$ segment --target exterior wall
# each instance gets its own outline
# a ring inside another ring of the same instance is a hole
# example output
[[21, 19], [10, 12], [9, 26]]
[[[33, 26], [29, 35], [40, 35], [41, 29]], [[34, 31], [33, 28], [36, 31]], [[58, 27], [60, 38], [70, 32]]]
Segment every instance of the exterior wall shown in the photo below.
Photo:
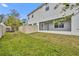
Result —
[[[63, 9], [64, 5], [56, 3], [49, 3], [45, 5], [44, 6], [37, 10], [33, 13], [28, 16], [29, 17], [28, 24], [31, 24], [40, 22], [47, 21], [53, 19], [59, 18], [63, 16], [64, 14], [65, 13], [65, 15], [67, 15], [71, 14], [71, 10], [68, 10], [66, 14], [65, 12], [62, 13], [61, 14], [62, 10], [62, 7]], [[45, 11], [45, 9], [48, 5], [49, 6], [49, 10], [47, 11]], [[54, 9], [56, 5], [59, 5], [57, 9]], [[34, 17], [32, 19], [32, 14]]]
[[[71, 31], [71, 21], [67, 21], [62, 23], [64, 23], [64, 28], [55, 28], [54, 25], [52, 22], [48, 22], [48, 23], [47, 22], [39, 23], [39, 26], [41, 28], [40, 30], [43, 30], [43, 31]], [[42, 27], [44, 27], [42, 28]], [[42, 26], [43, 25], [43, 26]]]
[[64, 22], [64, 28], [56, 28], [58, 29], [54, 28], [53, 30], [58, 31], [71, 31], [71, 21], [66, 21], [68, 22]]
[[[45, 5], [37, 10], [28, 16], [28, 17], [31, 18], [28, 20], [28, 24], [34, 24], [34, 23], [37, 23], [37, 26], [38, 26], [38, 32], [41, 26], [40, 26], [41, 25], [40, 22], [46, 22], [46, 21], [54, 20], [55, 19], [63, 17], [63, 14], [65, 16], [71, 15], [72, 13], [74, 13], [78, 11], [76, 9], [78, 9], [77, 7], [79, 7], [79, 6], [73, 8], [71, 11], [70, 9], [67, 9], [66, 12], [62, 12], [62, 9], [64, 6], [61, 4], [59, 6], [55, 11], [54, 8], [56, 5], [58, 5], [58, 3], [49, 3], [49, 4]], [[48, 30], [47, 28], [47, 26], [49, 26], [49, 30], [50, 30], [50, 32], [53, 32], [53, 31], [63, 31], [64, 30], [64, 31], [70, 31], [71, 30], [71, 33], [69, 32], [70, 34], [72, 34], [72, 35], [79, 35], [79, 14], [77, 14], [73, 16], [72, 15], [71, 22], [68, 21], [68, 22], [63, 23], [65, 24], [65, 28], [62, 29], [61, 28], [58, 28], [58, 29], [54, 28], [54, 24], [53, 25], [50, 23], [49, 24], [43, 24], [44, 26], [43, 28], [44, 30]], [[45, 9], [47, 6], [49, 6], [49, 10], [48, 11], [45, 11]], [[60, 33], [61, 34], [61, 32], [56, 32], [56, 33]], [[32, 18], [32, 15], [34, 15], [34, 17]], [[64, 32], [62, 32], [64, 34]], [[52, 30], [54, 30], [52, 31]], [[45, 31], [46, 32], [46, 31]], [[49, 31], [48, 31], [49, 32]], [[66, 32], [65, 32], [66, 33]]]
[[79, 13], [75, 15], [72, 17], [72, 34], [77, 35], [79, 35]]

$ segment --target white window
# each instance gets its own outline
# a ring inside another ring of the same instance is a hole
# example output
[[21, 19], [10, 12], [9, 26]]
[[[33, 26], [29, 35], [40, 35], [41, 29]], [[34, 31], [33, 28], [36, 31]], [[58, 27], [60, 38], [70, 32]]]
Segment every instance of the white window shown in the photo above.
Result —
[[53, 26], [56, 28], [64, 28], [64, 23], [58, 23], [60, 24], [57, 23]]

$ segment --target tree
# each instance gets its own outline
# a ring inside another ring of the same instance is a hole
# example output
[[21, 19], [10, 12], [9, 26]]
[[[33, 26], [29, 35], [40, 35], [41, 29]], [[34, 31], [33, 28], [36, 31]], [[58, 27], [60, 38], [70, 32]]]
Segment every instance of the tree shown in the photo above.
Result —
[[22, 19], [22, 23], [26, 23], [26, 19]]
[[8, 26], [11, 26], [13, 31], [19, 30], [18, 29], [18, 28], [21, 24], [21, 22], [19, 18], [19, 14], [14, 8], [13, 10], [9, 10], [12, 11], [8, 14], [8, 18], [6, 22], [4, 23]]
[[68, 10], [69, 6], [71, 10], [72, 9], [77, 6], [79, 6], [79, 3], [73, 3], [75, 4], [71, 3], [73, 4], [67, 3], [63, 3], [64, 6], [63, 11], [66, 11], [67, 8]]
[[8, 26], [11, 26], [13, 31], [19, 30], [18, 29], [18, 28], [21, 24], [20, 20], [15, 18], [14, 16], [9, 16], [6, 22], [4, 23]]
[[5, 16], [4, 14], [0, 14], [0, 23], [4, 21], [3, 20]]
[[17, 10], [13, 9], [11, 9], [9, 14], [6, 15], [11, 16], [13, 16], [17, 18], [19, 18], [20, 15]]

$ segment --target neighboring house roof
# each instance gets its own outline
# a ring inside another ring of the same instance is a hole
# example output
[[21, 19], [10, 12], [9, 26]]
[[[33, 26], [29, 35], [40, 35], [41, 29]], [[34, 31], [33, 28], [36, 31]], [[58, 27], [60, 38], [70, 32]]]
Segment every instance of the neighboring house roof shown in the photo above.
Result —
[[36, 11], [48, 3], [45, 3], [43, 4], [37, 8], [27, 15], [28, 16]]

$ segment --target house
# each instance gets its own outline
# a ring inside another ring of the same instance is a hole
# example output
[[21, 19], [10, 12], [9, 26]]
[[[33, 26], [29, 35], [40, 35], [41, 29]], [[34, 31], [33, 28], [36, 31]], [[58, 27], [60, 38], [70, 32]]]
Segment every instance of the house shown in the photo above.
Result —
[[75, 35], [79, 35], [79, 6], [74, 3], [70, 4], [72, 3], [67, 4], [65, 3], [46, 3], [44, 4], [43, 4], [37, 8], [27, 15], [28, 17], [28, 25], [32, 26], [37, 25], [38, 27], [38, 32], [42, 32], [55, 33], [62, 34]]
[[6, 26], [2, 23], [0, 23], [0, 38], [5, 34], [6, 30]]

